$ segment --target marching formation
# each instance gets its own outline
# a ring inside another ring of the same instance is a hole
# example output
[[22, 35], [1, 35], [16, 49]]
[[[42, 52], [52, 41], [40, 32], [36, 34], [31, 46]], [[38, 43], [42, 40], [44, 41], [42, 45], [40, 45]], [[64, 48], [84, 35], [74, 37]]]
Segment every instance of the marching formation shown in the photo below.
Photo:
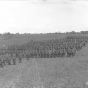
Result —
[[75, 56], [76, 52], [81, 50], [88, 42], [88, 36], [66, 36], [65, 38], [61, 38], [48, 40], [38, 41], [34, 41], [32, 40], [27, 43], [20, 45], [12, 45], [7, 47], [9, 48], [5, 49], [0, 49], [0, 67], [4, 67], [6, 65], [16, 65], [16, 63], [22, 63], [22, 61], [23, 59], [28, 60], [30, 59], [28, 58], [60, 58], [71, 57]]

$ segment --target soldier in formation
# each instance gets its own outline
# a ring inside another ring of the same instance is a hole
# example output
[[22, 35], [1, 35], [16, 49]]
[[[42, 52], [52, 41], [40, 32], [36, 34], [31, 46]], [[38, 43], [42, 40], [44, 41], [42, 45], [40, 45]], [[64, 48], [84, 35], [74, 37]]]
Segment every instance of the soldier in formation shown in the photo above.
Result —
[[6, 64], [11, 65], [16, 65], [16, 63], [22, 63], [22, 59], [24, 58], [28, 58], [25, 60], [29, 60], [29, 58], [58, 58], [63, 57], [61, 58], [67, 57], [71, 57], [75, 56], [76, 52], [81, 50], [88, 42], [88, 37], [80, 36], [82, 37], [78, 36], [77, 37], [75, 36], [67, 36], [66, 38], [58, 39], [47, 40], [41, 41], [33, 41], [33, 40], [25, 44], [21, 45], [13, 45], [9, 46], [7, 50], [3, 49], [5, 50], [1, 49], [0, 54], [0, 66], [2, 66], [2, 67], [6, 65]]

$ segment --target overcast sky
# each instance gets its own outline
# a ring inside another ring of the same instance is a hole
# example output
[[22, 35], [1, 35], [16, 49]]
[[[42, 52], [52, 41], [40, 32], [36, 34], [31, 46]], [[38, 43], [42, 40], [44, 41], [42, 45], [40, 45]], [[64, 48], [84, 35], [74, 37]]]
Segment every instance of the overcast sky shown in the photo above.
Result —
[[74, 31], [87, 30], [88, 28], [88, 1], [86, 0], [39, 0], [19, 1], [15, 0], [13, 1], [0, 1], [0, 33], [6, 32], [17, 33], [17, 32], [22, 33], [42, 33], [53, 32], [57, 32], [61, 31], [62, 32], [71, 31], [76, 30]]

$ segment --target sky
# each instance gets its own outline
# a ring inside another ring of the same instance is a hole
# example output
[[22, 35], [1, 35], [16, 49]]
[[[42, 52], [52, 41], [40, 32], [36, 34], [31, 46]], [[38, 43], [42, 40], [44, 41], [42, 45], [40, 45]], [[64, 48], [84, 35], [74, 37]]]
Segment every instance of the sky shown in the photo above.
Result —
[[86, 31], [88, 28], [88, 1], [86, 0], [12, 0], [6, 1], [0, 0], [0, 33], [8, 32], [13, 33], [45, 33], [60, 32], [79, 31]]

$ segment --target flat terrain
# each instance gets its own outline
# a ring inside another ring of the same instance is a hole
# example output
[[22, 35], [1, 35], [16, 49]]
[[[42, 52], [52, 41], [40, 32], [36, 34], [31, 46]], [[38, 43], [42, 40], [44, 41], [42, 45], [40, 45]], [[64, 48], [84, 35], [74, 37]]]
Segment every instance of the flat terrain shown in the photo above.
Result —
[[[65, 37], [65, 35], [63, 34], [23, 34], [21, 35], [1, 35], [0, 38], [0, 48], [5, 47], [9, 46], [7, 45], [17, 44], [18, 45], [26, 43], [29, 41], [34, 40], [43, 40], [54, 39], [58, 38], [56, 39]], [[3, 46], [4, 45], [6, 46]]]
[[87, 34], [68, 34], [62, 33], [64, 34], [28, 34], [14, 35], [0, 35], [0, 48], [3, 48], [1, 47], [6, 48], [4, 47], [8, 48], [6, 47], [14, 44], [20, 45], [21, 44], [27, 43], [29, 41], [34, 40], [38, 41], [36, 40], [44, 40], [53, 39], [64, 38], [68, 35], [72, 35], [76, 36], [74, 35], [79, 36], [88, 36]]
[[[85, 85], [86, 84], [88, 76], [88, 58], [84, 57], [78, 57], [76, 58], [48, 58], [36, 59], [38, 58], [34, 59], [30, 59], [30, 60], [26, 62], [25, 60], [22, 64], [19, 65], [19, 64], [15, 66], [5, 67], [4, 69], [0, 69], [0, 78], [1, 82], [0, 83], [3, 85], [8, 84], [12, 82], [14, 82], [16, 84], [16, 88], [24, 88], [22, 87], [29, 88], [33, 88], [33, 86], [45, 85], [43, 86], [46, 88], [48, 88], [50, 86], [55, 85], [56, 81], [60, 86], [63, 83], [67, 85], [68, 84], [69, 86], [70, 82], [69, 83], [68, 78], [70, 78], [69, 80], [71, 81], [71, 85], [75, 85], [76, 86], [80, 85], [80, 87], [83, 81]], [[71, 88], [73, 88], [72, 86]]]
[[[88, 81], [88, 48], [88, 44], [85, 49], [84, 47], [75, 57], [71, 58], [38, 58], [30, 59], [26, 61], [23, 61], [23, 63], [11, 66], [7, 66], [2, 69], [0, 69], [0, 88], [8, 88], [5, 86], [10, 86], [15, 84], [16, 88], [31, 88], [42, 85], [46, 88], [52, 88], [49, 86], [53, 86], [53, 88], [84, 88], [88, 88], [88, 86], [86, 86], [86, 82]], [[36, 40], [43, 40], [47, 39], [58, 38], [65, 37], [65, 35], [63, 36], [61, 36], [57, 34], [55, 35], [56, 34], [50, 35], [49, 33], [46, 37], [46, 35], [20, 35], [14, 36], [16, 35], [11, 35], [1, 36], [0, 39], [0, 48], [5, 47], [12, 44], [22, 44], [27, 42], [31, 40], [31, 39]], [[11, 88], [13, 87], [8, 87]], [[38, 37], [35, 37], [36, 36]], [[3, 46], [4, 45], [6, 46]]]

